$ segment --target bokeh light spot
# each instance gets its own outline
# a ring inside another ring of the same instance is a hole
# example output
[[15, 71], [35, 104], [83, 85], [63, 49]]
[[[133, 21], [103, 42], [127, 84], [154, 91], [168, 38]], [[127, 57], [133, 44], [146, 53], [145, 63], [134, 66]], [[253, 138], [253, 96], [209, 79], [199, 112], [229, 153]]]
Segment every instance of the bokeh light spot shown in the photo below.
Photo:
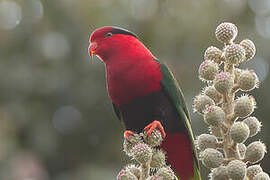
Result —
[[53, 125], [58, 132], [63, 133], [70, 133], [74, 128], [78, 127], [79, 124], [81, 119], [81, 113], [79, 110], [72, 106], [63, 106], [56, 110], [56, 111], [53, 116]]
[[263, 37], [264, 38], [270, 38], [270, 16], [266, 17], [262, 16], [256, 16], [255, 21], [256, 29], [259, 35]]
[[41, 50], [44, 56], [48, 58], [49, 59], [59, 59], [65, 57], [68, 53], [70, 49], [70, 46], [68, 41], [65, 36], [65, 35], [62, 34], [57, 32], [51, 32], [47, 34], [46, 34], [41, 41]]
[[156, 0], [150, 0], [144, 1], [146, 0], [136, 0], [134, 1], [130, 1], [130, 5], [129, 3], [130, 9], [131, 11], [130, 12], [134, 19], [135, 18], [137, 20], [147, 20], [153, 18], [155, 14], [158, 9], [158, 1]]
[[[236, 17], [234, 16], [239, 15], [243, 13], [243, 11], [245, 11], [247, 5], [247, 1], [239, 0], [222, 0], [221, 6], [223, 7], [222, 10], [225, 10], [225, 13], [224, 14], [229, 17]], [[226, 5], [226, 8], [224, 8], [225, 7]]]
[[39, 0], [29, 0], [28, 5], [27, 3], [28, 7], [27, 8], [29, 16], [27, 17], [29, 21], [30, 20], [33, 23], [40, 21], [43, 17], [44, 13], [43, 5], [41, 1]]
[[0, 3], [0, 29], [9, 30], [13, 29], [21, 22], [22, 16], [22, 12], [21, 8], [16, 2], [10, 1], [3, 1], [1, 2]]
[[270, 1], [268, 0], [249, 0], [249, 2], [248, 2], [251, 9], [257, 14], [262, 15], [266, 14], [270, 12]]

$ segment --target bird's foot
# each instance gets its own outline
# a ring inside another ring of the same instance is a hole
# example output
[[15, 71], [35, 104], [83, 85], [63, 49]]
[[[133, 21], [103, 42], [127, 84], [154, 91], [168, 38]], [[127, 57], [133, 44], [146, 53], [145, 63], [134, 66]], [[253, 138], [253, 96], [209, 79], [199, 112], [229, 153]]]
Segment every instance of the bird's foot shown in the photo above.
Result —
[[127, 138], [131, 135], [134, 135], [134, 132], [133, 132], [129, 130], [128, 130], [124, 132], [124, 138], [127, 139], [129, 139]]
[[166, 134], [163, 127], [159, 121], [156, 120], [154, 121], [145, 127], [144, 130], [148, 130], [147, 133], [147, 135], [150, 135], [151, 134], [153, 130], [157, 128], [161, 133], [162, 137], [165, 138]]

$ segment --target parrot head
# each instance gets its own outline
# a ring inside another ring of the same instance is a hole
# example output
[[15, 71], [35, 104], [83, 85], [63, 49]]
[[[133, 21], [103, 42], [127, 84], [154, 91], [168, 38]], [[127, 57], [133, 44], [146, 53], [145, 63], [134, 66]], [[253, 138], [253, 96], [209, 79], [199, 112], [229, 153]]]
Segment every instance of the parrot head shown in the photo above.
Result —
[[106, 26], [97, 29], [92, 33], [89, 40], [90, 44], [88, 50], [90, 56], [92, 57], [93, 55], [94, 54], [98, 56], [101, 60], [106, 61], [107, 57], [111, 57], [114, 54], [125, 51], [125, 50], [130, 44], [131, 43], [137, 40], [137, 36], [133, 33], [127, 30], [117, 27], [110, 26]]

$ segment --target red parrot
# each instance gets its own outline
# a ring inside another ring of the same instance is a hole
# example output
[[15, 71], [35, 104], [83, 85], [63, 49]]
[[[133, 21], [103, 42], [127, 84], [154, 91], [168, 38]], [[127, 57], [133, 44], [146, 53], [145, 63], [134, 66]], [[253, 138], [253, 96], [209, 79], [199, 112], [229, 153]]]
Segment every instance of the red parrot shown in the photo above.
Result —
[[106, 69], [106, 76], [108, 93], [113, 105], [114, 110], [119, 119], [123, 122], [126, 130], [124, 136], [126, 137], [134, 132], [141, 132], [145, 129], [149, 135], [157, 127], [165, 138], [161, 146], [166, 153], [168, 162], [181, 180], [201, 180], [198, 160], [194, 144], [194, 139], [191, 127], [189, 122], [190, 118], [181, 90], [176, 80], [171, 72], [166, 65], [160, 62], [139, 40], [135, 34], [122, 28], [106, 26], [95, 30], [90, 36], [90, 40], [89, 52], [90, 56], [97, 55], [100, 60], [104, 62]]

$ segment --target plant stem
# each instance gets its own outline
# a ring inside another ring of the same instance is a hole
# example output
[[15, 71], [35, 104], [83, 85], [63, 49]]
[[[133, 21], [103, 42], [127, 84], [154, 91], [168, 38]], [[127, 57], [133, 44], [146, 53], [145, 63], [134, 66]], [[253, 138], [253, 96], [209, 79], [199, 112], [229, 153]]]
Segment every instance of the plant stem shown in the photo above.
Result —
[[143, 164], [141, 164], [141, 173], [140, 180], [145, 180], [149, 177], [150, 167], [150, 163], [151, 161], [148, 162]]
[[[240, 159], [240, 155], [236, 143], [234, 143], [229, 134], [230, 130], [230, 129], [236, 118], [234, 117], [233, 112], [233, 102], [235, 97], [235, 93], [236, 92], [232, 91], [222, 98], [224, 98], [222, 106], [222, 108], [226, 114], [226, 119], [225, 124], [227, 125], [228, 129], [226, 132], [223, 130], [222, 129], [223, 139], [223, 145], [224, 153], [226, 158], [233, 158]], [[225, 62], [224, 65], [224, 71], [230, 73], [233, 77], [234, 75], [234, 65], [230, 64], [229, 64]]]

